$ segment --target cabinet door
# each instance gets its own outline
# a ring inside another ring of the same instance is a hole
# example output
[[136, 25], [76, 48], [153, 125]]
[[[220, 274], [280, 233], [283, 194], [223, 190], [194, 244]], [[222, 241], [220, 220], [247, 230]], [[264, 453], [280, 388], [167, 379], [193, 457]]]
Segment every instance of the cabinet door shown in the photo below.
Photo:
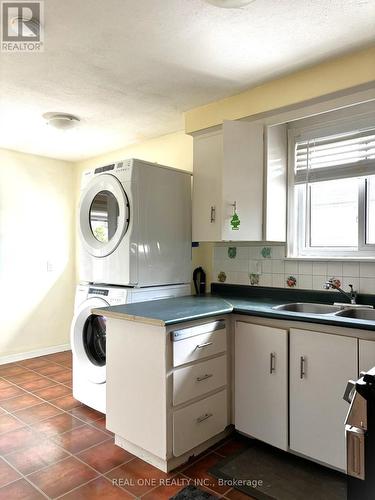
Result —
[[359, 372], [363, 371], [367, 371], [375, 366], [375, 341], [359, 340]]
[[221, 217], [222, 195], [222, 164], [223, 146], [222, 129], [215, 132], [194, 137], [194, 164], [193, 187], [193, 210], [192, 225], [193, 241], [221, 241]]
[[288, 342], [288, 335], [286, 330], [262, 326], [238, 321], [235, 328], [235, 426], [237, 430], [282, 449], [286, 450], [288, 445], [288, 362], [287, 358]]
[[[264, 175], [263, 154], [263, 125], [258, 123], [252, 123], [240, 121], [225, 121], [223, 125], [223, 207], [223, 220], [222, 239], [238, 241], [262, 241], [263, 202], [263, 179]], [[240, 224], [237, 230], [233, 230], [230, 223], [233, 214], [234, 202], [236, 206], [236, 210], [240, 220]]]
[[344, 424], [349, 405], [342, 398], [348, 380], [356, 377], [357, 371], [357, 339], [348, 337], [308, 331], [294, 329], [290, 330], [290, 449], [339, 469], [346, 469], [346, 458]]

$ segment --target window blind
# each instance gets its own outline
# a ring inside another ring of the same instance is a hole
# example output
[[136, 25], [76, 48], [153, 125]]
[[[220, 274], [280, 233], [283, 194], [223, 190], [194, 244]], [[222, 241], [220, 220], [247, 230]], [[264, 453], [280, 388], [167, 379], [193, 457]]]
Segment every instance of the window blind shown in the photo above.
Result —
[[295, 150], [295, 184], [307, 183], [344, 178], [364, 176], [375, 174], [375, 128], [365, 130], [357, 131], [325, 137], [319, 137], [306, 140], [296, 141]]

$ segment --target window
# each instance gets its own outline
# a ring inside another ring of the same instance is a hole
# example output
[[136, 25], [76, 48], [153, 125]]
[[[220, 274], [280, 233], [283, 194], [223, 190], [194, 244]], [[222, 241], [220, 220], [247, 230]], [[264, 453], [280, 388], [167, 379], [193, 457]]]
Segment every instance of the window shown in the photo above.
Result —
[[317, 129], [291, 130], [289, 134], [290, 167], [289, 182], [289, 230], [288, 241], [289, 255], [295, 257], [311, 256], [344, 257], [366, 256], [371, 257], [375, 256], [375, 120], [371, 120], [373, 125], [353, 130], [353, 123], [342, 126], [337, 126]]

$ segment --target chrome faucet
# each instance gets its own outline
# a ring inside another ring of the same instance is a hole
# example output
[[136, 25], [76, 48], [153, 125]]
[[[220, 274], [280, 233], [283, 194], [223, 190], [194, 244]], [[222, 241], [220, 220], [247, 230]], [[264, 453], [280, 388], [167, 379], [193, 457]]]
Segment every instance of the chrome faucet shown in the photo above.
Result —
[[353, 290], [353, 285], [351, 284], [347, 285], [350, 287], [350, 293], [345, 292], [340, 286], [341, 285], [340, 281], [334, 278], [330, 278], [332, 279], [327, 280], [324, 286], [324, 288], [328, 290], [330, 288], [334, 289], [338, 291], [348, 299], [352, 305], [355, 305], [356, 303], [357, 292]]

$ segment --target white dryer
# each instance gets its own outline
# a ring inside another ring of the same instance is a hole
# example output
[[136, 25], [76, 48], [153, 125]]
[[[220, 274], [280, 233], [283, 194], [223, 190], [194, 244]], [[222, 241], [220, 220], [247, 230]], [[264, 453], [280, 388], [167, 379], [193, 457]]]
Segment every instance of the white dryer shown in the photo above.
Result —
[[87, 285], [79, 285], [76, 290], [75, 305], [75, 312], [71, 327], [71, 345], [73, 356], [73, 396], [82, 403], [103, 413], [106, 411], [106, 321], [104, 317], [92, 315], [90, 311], [94, 308], [175, 297], [186, 295], [190, 295], [190, 285], [179, 285], [145, 288], [133, 288]]
[[191, 173], [138, 160], [130, 159], [97, 168], [83, 174], [79, 214], [80, 258], [80, 281], [117, 285], [143, 287], [191, 282]]

